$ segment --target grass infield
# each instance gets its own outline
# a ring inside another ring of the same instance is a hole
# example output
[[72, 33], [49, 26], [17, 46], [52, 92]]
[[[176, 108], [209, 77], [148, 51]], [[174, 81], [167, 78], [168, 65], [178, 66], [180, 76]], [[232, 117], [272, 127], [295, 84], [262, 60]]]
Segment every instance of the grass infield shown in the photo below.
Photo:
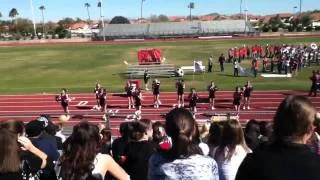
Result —
[[[132, 64], [137, 64], [137, 51], [140, 49], [156, 47], [161, 48], [166, 59], [166, 63], [191, 66], [194, 59], [201, 59], [206, 66], [208, 55], [214, 55], [214, 72], [197, 75], [185, 75], [187, 89], [194, 87], [199, 91], [204, 90], [211, 80], [214, 80], [221, 90], [232, 90], [238, 85], [243, 85], [247, 80], [251, 80], [255, 89], [264, 90], [308, 90], [310, 86], [309, 78], [313, 69], [320, 69], [320, 67], [304, 68], [302, 72], [296, 77], [287, 79], [254, 77], [240, 77], [236, 78], [232, 77], [233, 71], [231, 64], [226, 64], [226, 69], [224, 73], [218, 72], [218, 57], [222, 52], [226, 54], [228, 48], [238, 46], [260, 44], [264, 45], [269, 44], [309, 44], [312, 42], [320, 43], [320, 37], [308, 37], [304, 38], [292, 38], [249, 40], [231, 40], [176, 42], [167, 42], [116, 44], [93, 44], [30, 46], [0, 47], [0, 94], [6, 94], [45, 93], [58, 93], [61, 88], [68, 88], [71, 93], [78, 92], [91, 92], [97, 80], [111, 92], [121, 92], [127, 79], [124, 78], [122, 74], [126, 71], [126, 65], [122, 62], [125, 60]], [[174, 91], [176, 78], [160, 78], [162, 91]], [[251, 60], [246, 60], [241, 65], [245, 67], [250, 67]]]

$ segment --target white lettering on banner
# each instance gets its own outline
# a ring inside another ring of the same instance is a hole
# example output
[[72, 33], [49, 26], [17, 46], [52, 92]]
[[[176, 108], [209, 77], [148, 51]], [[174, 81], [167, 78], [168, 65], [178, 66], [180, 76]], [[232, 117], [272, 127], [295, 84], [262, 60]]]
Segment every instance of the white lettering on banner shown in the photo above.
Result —
[[81, 101], [76, 105], [79, 106], [86, 106], [88, 103], [88, 101]]

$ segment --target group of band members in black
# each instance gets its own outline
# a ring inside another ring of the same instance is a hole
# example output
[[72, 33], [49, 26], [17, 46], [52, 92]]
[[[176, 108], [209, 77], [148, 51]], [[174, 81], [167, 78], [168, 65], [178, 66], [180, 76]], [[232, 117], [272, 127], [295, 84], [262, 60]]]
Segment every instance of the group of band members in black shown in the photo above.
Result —
[[[249, 102], [250, 104], [250, 99], [253, 88], [249, 80], [243, 88], [241, 88], [238, 85], [233, 95], [233, 104], [236, 110], [239, 114], [241, 102], [242, 97], [244, 97], [243, 109], [250, 109]], [[141, 90], [139, 88], [135, 88], [131, 82], [128, 82], [125, 87], [126, 95], [128, 99], [128, 109], [135, 108], [136, 110], [141, 112], [142, 103], [143, 99]], [[106, 89], [102, 87], [98, 82], [94, 88], [94, 92], [98, 109], [100, 109], [102, 113], [107, 113], [107, 94]], [[185, 85], [184, 80], [180, 79], [176, 82], [177, 100], [177, 107], [184, 107], [184, 95]], [[56, 101], [60, 102], [63, 109], [65, 113], [69, 114], [68, 106], [72, 99], [68, 94], [66, 89], [62, 89], [60, 95], [56, 96]], [[154, 99], [154, 108], [158, 108], [161, 104], [160, 97], [160, 80], [155, 79], [152, 84], [152, 88]], [[212, 80], [208, 87], [209, 101], [209, 109], [214, 110], [215, 108], [214, 104], [215, 104], [216, 93], [219, 89]], [[197, 112], [197, 104], [199, 97], [197, 93], [195, 88], [192, 88], [190, 93], [188, 97], [190, 110], [195, 113]]]

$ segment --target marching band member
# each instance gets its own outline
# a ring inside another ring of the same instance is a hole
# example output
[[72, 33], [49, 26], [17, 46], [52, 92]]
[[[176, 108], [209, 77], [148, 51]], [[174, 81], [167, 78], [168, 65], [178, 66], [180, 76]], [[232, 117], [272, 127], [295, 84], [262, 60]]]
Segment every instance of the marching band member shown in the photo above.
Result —
[[251, 94], [253, 90], [253, 86], [252, 86], [250, 81], [247, 81], [246, 85], [243, 88], [243, 92], [244, 100], [243, 109], [244, 111], [247, 107], [248, 111], [250, 108], [250, 106], [249, 106]]
[[215, 98], [215, 94], [218, 89], [219, 88], [215, 85], [214, 81], [211, 81], [211, 83], [208, 87], [209, 95], [209, 107], [212, 111], [213, 110], [215, 109], [214, 104]]

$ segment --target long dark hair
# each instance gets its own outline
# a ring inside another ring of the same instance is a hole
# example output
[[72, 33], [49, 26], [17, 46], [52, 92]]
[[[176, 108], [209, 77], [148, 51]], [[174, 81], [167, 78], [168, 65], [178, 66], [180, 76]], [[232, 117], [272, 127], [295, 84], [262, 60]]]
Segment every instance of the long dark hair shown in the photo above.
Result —
[[244, 149], [248, 152], [250, 152], [250, 150], [246, 144], [244, 137], [244, 134], [241, 126], [238, 120], [228, 120], [224, 125], [223, 131], [219, 148], [217, 150], [217, 154], [224, 154], [225, 150], [225, 148], [228, 148], [227, 155], [226, 153], [225, 159], [227, 160], [231, 160], [232, 155], [233, 156], [237, 145], [242, 145]]
[[199, 154], [203, 154], [201, 150], [198, 145], [197, 128], [198, 128], [194, 118], [191, 112], [183, 108], [176, 108], [172, 110], [166, 115], [166, 124], [165, 128], [167, 133], [172, 139], [172, 148], [169, 153], [171, 158], [175, 159], [184, 157], [188, 157], [192, 155]]
[[312, 127], [312, 123], [316, 120], [316, 111], [310, 100], [307, 97], [294, 95], [289, 95], [291, 96], [286, 97], [279, 106], [277, 110], [276, 114], [274, 118], [274, 139], [276, 140], [292, 142], [292, 141], [300, 139], [306, 134], [311, 131]]
[[66, 141], [63, 148], [63, 154], [60, 159], [60, 163], [62, 170], [62, 179], [67, 180], [85, 180], [91, 173], [94, 168], [94, 160], [96, 156], [101, 150], [101, 141], [98, 126], [91, 124], [87, 122], [82, 122], [75, 126], [74, 125], [73, 131], [70, 137]]
[[211, 151], [215, 148], [220, 145], [223, 129], [224, 123], [226, 122], [214, 122], [210, 125], [208, 141], [207, 143], [209, 147], [210, 151]]
[[17, 134], [7, 129], [1, 128], [0, 129], [0, 174], [2, 174], [11, 172], [18, 172], [20, 169], [20, 152], [19, 145], [17, 141]]
[[4, 128], [18, 135], [18, 134], [23, 135], [25, 132], [25, 127], [23, 122], [22, 121], [14, 120], [9, 120], [7, 121], [6, 121], [0, 124], [0, 128]]

